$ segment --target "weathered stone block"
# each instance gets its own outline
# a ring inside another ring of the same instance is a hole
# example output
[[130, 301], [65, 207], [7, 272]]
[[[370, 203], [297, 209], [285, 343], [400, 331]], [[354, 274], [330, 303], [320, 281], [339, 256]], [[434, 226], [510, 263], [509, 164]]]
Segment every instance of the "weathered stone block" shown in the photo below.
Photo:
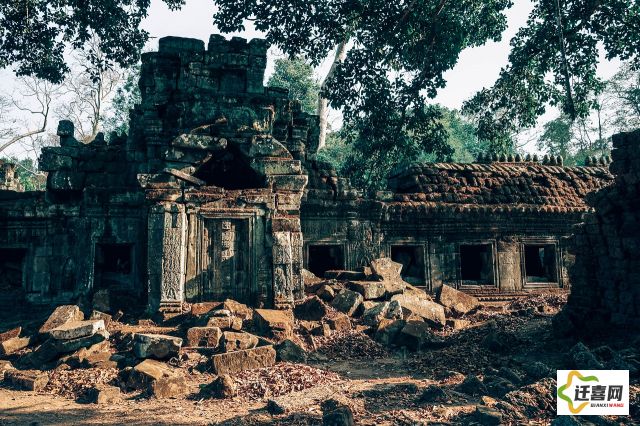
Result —
[[122, 393], [118, 387], [104, 384], [100, 384], [95, 386], [88, 391], [88, 400], [93, 403], [100, 405], [107, 405], [116, 403], [122, 401]]
[[36, 370], [19, 370], [11, 369], [5, 372], [5, 381], [15, 388], [17, 389], [38, 392], [43, 391], [49, 381], [48, 373]]
[[63, 325], [68, 322], [75, 321], [83, 321], [84, 316], [79, 307], [75, 305], [64, 305], [56, 308], [54, 311], [40, 329], [38, 333], [44, 334], [55, 328]]
[[71, 340], [91, 336], [98, 332], [98, 331], [105, 330], [104, 320], [88, 320], [84, 321], [71, 321], [50, 330], [49, 335], [53, 338], [59, 340]]
[[393, 301], [397, 301], [405, 312], [405, 316], [409, 314], [413, 314], [419, 316], [432, 325], [441, 327], [445, 325], [446, 321], [444, 307], [436, 303], [403, 294], [393, 296], [391, 300]]
[[344, 289], [334, 299], [332, 303], [332, 307], [339, 311], [351, 316], [355, 313], [363, 301], [363, 296], [359, 293], [349, 290]]
[[240, 333], [225, 331], [222, 335], [220, 342], [221, 347], [224, 348], [225, 352], [229, 352], [250, 349], [255, 348], [258, 344], [259, 341], [257, 336], [247, 333]]
[[348, 288], [361, 294], [365, 300], [378, 299], [384, 297], [387, 291], [384, 283], [379, 281], [350, 281], [346, 284]]
[[372, 261], [370, 265], [373, 273], [381, 279], [383, 280], [394, 281], [401, 280], [402, 264], [395, 262], [389, 258], [380, 258]]
[[269, 367], [274, 365], [276, 361], [276, 350], [271, 346], [264, 346], [251, 349], [221, 354], [213, 355], [211, 359], [211, 365], [214, 373], [219, 375], [222, 374], [233, 374], [242, 371], [252, 369]]
[[187, 332], [187, 345], [193, 347], [207, 347], [214, 348], [218, 347], [219, 342], [222, 335], [222, 330], [218, 327], [192, 327]]
[[223, 308], [229, 311], [234, 315], [245, 320], [249, 320], [253, 318], [253, 309], [244, 304], [238, 302], [231, 299], [228, 299], [223, 302]]
[[275, 346], [276, 354], [276, 361], [285, 361], [289, 362], [302, 363], [306, 362], [307, 356], [306, 351], [302, 347], [291, 340], [287, 339], [280, 343]]
[[322, 300], [318, 296], [314, 296], [307, 299], [302, 303], [297, 305], [294, 310], [294, 313], [296, 317], [303, 320], [314, 321], [318, 321], [327, 316], [328, 308]]
[[257, 309], [256, 309], [254, 319], [257, 326], [262, 332], [271, 332], [274, 330], [292, 330], [294, 319], [293, 312], [290, 310]]
[[30, 338], [26, 337], [22, 338], [18, 337], [14, 337], [0, 342], [0, 355], [9, 355], [19, 351], [27, 347], [30, 342]]
[[164, 335], [150, 334], [136, 334], [134, 337], [134, 345], [133, 350], [136, 357], [141, 358], [147, 358], [164, 359], [177, 356], [182, 345], [182, 339], [177, 337]]
[[463, 315], [477, 309], [480, 305], [479, 299], [446, 285], [441, 285], [436, 301], [450, 310], [456, 314]]
[[126, 386], [133, 389], [146, 390], [158, 398], [169, 398], [183, 395], [187, 393], [188, 389], [187, 383], [185, 378], [180, 371], [173, 368], [162, 362], [150, 359], [148, 359], [135, 366], [131, 372]]
[[22, 328], [21, 327], [17, 327], [6, 331], [2, 333], [0, 333], [0, 342], [3, 342], [9, 339], [11, 339], [19, 336], [22, 330]]
[[349, 316], [343, 313], [340, 313], [333, 315], [329, 318], [325, 319], [325, 321], [329, 326], [332, 330], [340, 332], [341, 331], [346, 331], [352, 328], [351, 324], [351, 320]]

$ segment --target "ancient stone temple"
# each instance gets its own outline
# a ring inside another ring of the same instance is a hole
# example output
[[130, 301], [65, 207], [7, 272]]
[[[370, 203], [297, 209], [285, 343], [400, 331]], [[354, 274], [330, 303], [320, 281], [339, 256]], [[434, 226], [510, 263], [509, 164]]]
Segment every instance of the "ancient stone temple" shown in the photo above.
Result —
[[387, 190], [368, 197], [350, 186], [347, 177], [339, 176], [332, 167], [314, 159], [317, 142], [317, 118], [301, 112], [298, 103], [289, 101], [286, 90], [263, 87], [267, 47], [262, 40], [226, 39], [214, 34], [208, 42], [171, 37], [160, 39], [158, 51], [143, 54], [141, 84], [142, 102], [131, 111], [130, 135], [111, 135], [107, 143], [102, 135], [87, 145], [76, 140], [70, 121], [59, 122], [60, 147], [44, 148], [39, 164], [48, 174], [46, 192], [18, 192], [6, 164], [0, 176], [0, 275], [9, 270], [14, 278], [5, 284], [35, 303], [57, 303], [107, 293], [112, 303], [140, 303], [152, 310], [177, 311], [183, 302], [221, 300], [227, 297], [255, 305], [284, 306], [303, 296], [302, 268], [322, 276], [328, 270], [361, 268], [378, 256], [387, 256], [403, 264], [404, 280], [432, 291], [444, 284], [479, 294], [498, 295], [570, 286], [567, 269], [572, 264], [568, 236], [590, 208], [584, 201], [587, 194], [612, 183], [606, 162], [585, 167], [563, 167], [559, 159], [495, 158], [472, 164], [417, 164], [392, 173]]

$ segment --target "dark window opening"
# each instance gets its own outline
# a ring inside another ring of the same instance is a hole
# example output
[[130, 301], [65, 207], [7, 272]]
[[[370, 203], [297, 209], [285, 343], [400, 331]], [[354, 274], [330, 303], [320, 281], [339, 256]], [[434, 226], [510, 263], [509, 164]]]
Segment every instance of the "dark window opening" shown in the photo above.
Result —
[[531, 283], [540, 282], [557, 282], [556, 259], [556, 253], [555, 246], [551, 244], [549, 245], [524, 245], [524, 261], [526, 281]]
[[237, 189], [242, 189], [261, 188], [265, 186], [264, 181], [247, 163], [239, 151], [230, 146], [226, 150], [216, 153], [197, 170], [194, 176], [204, 181], [209, 185], [232, 190]]
[[96, 247], [95, 260], [95, 287], [98, 289], [102, 288], [129, 287], [133, 285], [132, 279], [133, 265], [133, 244], [98, 244]]
[[391, 259], [396, 262], [401, 263], [403, 266], [401, 273], [402, 278], [411, 284], [421, 286], [425, 285], [425, 268], [423, 246], [391, 246]]
[[62, 292], [71, 292], [75, 290], [76, 280], [75, 276], [76, 272], [75, 264], [72, 258], [68, 258], [65, 262], [62, 273], [61, 286], [60, 285]]
[[342, 246], [336, 245], [310, 245], [308, 249], [308, 269], [318, 277], [323, 277], [325, 272], [331, 270], [340, 270], [344, 269], [344, 259]]
[[14, 249], [0, 248], [0, 290], [14, 290], [22, 288], [23, 280], [24, 261], [27, 253], [26, 249]]
[[474, 245], [460, 245], [460, 269], [462, 281], [472, 281], [468, 284], [484, 284], [493, 285], [493, 272], [492, 249], [490, 244], [476, 244]]

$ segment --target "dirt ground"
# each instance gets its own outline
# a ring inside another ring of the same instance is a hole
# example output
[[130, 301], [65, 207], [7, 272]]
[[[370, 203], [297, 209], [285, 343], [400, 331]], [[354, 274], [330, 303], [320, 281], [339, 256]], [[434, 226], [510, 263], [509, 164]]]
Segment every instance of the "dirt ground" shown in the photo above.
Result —
[[[552, 334], [551, 317], [561, 304], [556, 300], [533, 299], [521, 301], [504, 311], [500, 307], [482, 310], [470, 317], [471, 325], [461, 331], [444, 330], [440, 334], [444, 341], [436, 347], [415, 353], [402, 349], [390, 350], [381, 346], [360, 330], [318, 339], [316, 351], [311, 353], [306, 364], [279, 363], [274, 367], [246, 372], [234, 379], [240, 390], [238, 396], [231, 399], [214, 399], [203, 394], [200, 388], [214, 378], [210, 373], [193, 368], [188, 357], [177, 364], [189, 374], [190, 393], [181, 398], [160, 400], [137, 394], [125, 394], [122, 401], [105, 405], [80, 403], [79, 390], [85, 381], [107, 381], [112, 375], [92, 369], [51, 372], [52, 378], [70, 385], [52, 386], [39, 394], [0, 387], [0, 425], [209, 425], [311, 425], [322, 424], [322, 412], [318, 402], [324, 395], [344, 399], [353, 410], [356, 425], [479, 424], [474, 414], [477, 406], [490, 407], [502, 413], [502, 424], [548, 425], [555, 419], [555, 369], [571, 368], [570, 350], [578, 341], [574, 339], [558, 340]], [[638, 424], [640, 420], [637, 398], [638, 376], [635, 372], [632, 376], [632, 416], [616, 418], [579, 418], [580, 424]], [[614, 353], [634, 366], [640, 361], [636, 344], [623, 339], [607, 343]], [[292, 406], [292, 411], [273, 416], [267, 409], [267, 401], [274, 398]], [[487, 387], [477, 392], [461, 388], [462, 381], [476, 375]], [[436, 398], [425, 397], [425, 389], [440, 389]], [[316, 403], [302, 404], [306, 396], [320, 395]], [[487, 344], [487, 335], [497, 334], [498, 345]], [[597, 342], [586, 342], [590, 349], [600, 346]], [[1, 326], [20, 321], [14, 317]], [[506, 382], [499, 379], [510, 375], [515, 377]]]

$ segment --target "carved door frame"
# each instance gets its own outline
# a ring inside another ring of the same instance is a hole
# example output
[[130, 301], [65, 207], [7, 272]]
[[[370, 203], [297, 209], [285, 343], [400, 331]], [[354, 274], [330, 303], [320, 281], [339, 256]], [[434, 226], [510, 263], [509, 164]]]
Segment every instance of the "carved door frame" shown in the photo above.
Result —
[[201, 212], [197, 215], [196, 238], [195, 244], [196, 246], [195, 254], [196, 258], [196, 273], [199, 278], [198, 283], [198, 299], [202, 301], [206, 301], [206, 295], [205, 290], [209, 280], [209, 268], [210, 258], [209, 247], [208, 222], [214, 220], [244, 221], [247, 229], [248, 240], [247, 245], [246, 262], [247, 270], [246, 285], [249, 287], [245, 289], [246, 300], [239, 300], [243, 303], [251, 303], [257, 297], [258, 291], [257, 287], [256, 248], [257, 244], [256, 240], [255, 223], [257, 215], [255, 212], [250, 212], [242, 211], [232, 212], [226, 211], [209, 211]]

